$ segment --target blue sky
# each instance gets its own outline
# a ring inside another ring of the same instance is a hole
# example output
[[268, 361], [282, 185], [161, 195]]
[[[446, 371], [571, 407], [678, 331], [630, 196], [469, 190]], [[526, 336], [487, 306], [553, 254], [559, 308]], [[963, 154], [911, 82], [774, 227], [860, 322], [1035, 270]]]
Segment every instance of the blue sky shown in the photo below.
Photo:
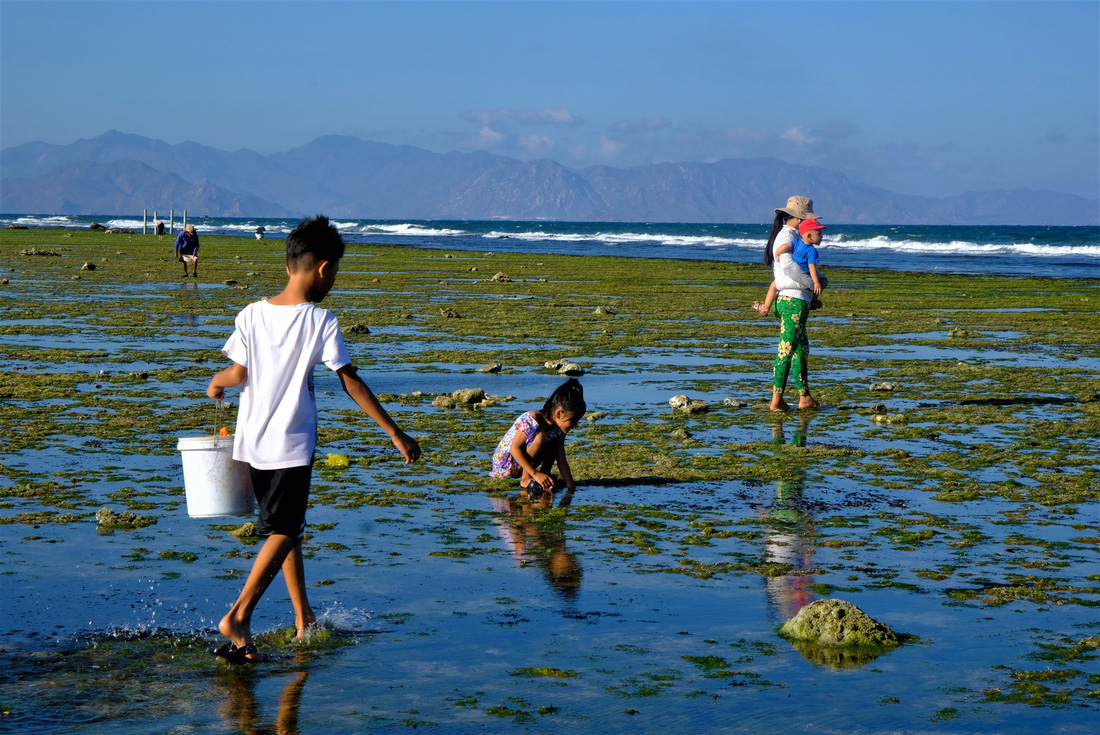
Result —
[[290, 149], [330, 133], [443, 151], [479, 149], [520, 158], [551, 158], [575, 167], [769, 156], [840, 171], [852, 179], [904, 193], [939, 196], [1020, 186], [1100, 197], [1100, 1], [973, 2], [312, 2], [0, 2], [0, 148], [36, 140], [65, 144], [115, 129], [175, 143], [191, 140], [225, 150], [247, 148], [265, 153]]

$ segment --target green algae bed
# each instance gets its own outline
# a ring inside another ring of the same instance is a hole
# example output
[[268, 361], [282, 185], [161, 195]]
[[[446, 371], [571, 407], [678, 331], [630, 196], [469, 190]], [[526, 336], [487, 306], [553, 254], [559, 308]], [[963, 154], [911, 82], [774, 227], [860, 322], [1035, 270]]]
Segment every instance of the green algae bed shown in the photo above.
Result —
[[[230, 669], [211, 659], [215, 625], [247, 573], [256, 538], [235, 531], [248, 519], [188, 519], [175, 440], [234, 425], [234, 405], [216, 409], [203, 392], [239, 309], [284, 284], [282, 241], [203, 236], [198, 278], [184, 278], [166, 237], [57, 230], [1, 230], [0, 235], [0, 428], [0, 555], [5, 592], [0, 707], [5, 722], [33, 731], [116, 729], [159, 732], [205, 727], [277, 729], [292, 721], [327, 731], [563, 731], [588, 726], [624, 732], [764, 730], [1085, 731], [1100, 707], [1100, 516], [1096, 440], [1100, 433], [1100, 281], [878, 272], [829, 267], [831, 287], [810, 320], [811, 381], [822, 411], [776, 415], [767, 410], [777, 325], [748, 308], [766, 289], [764, 266], [677, 260], [454, 252], [352, 244], [326, 306], [339, 316], [355, 364], [405, 429], [422, 441], [423, 461], [404, 467], [381, 433], [343, 396], [331, 374], [316, 373], [321, 426], [319, 452], [349, 459], [315, 466], [306, 548], [312, 600], [325, 621], [324, 634], [305, 644], [285, 638], [289, 605], [277, 580], [255, 621], [272, 665]], [[544, 364], [560, 358], [581, 365], [591, 414], [568, 440], [577, 493], [532, 499], [486, 474], [491, 449], [517, 413], [536, 407], [563, 378]], [[809, 601], [846, 599], [914, 641], [885, 653], [811, 651], [778, 637], [776, 628]], [[432, 399], [469, 387], [497, 397], [481, 404], [438, 409]], [[708, 402], [709, 410], [687, 414], [668, 405], [677, 393]]]

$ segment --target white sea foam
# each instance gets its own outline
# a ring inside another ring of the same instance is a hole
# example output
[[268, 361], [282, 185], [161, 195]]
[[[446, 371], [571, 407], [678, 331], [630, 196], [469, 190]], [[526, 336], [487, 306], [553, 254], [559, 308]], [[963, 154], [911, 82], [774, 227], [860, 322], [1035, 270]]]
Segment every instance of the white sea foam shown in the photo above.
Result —
[[[109, 229], [124, 228], [135, 229], [141, 229], [143, 225], [142, 219], [120, 219], [110, 219], [103, 225]], [[148, 222], [148, 229], [153, 230], [153, 222], [151, 218]]]
[[[220, 225], [217, 229], [225, 231], [237, 232], [254, 233], [257, 227], [262, 226], [252, 221], [251, 223], [230, 224]], [[289, 232], [291, 228], [276, 224], [263, 224], [266, 233], [276, 233]]]
[[515, 233], [492, 231], [482, 237], [497, 239], [504, 237], [528, 241], [581, 242], [593, 242], [617, 245], [639, 243], [647, 243], [657, 245], [688, 247], [736, 248], [762, 248], [766, 241], [754, 238], [734, 238], [711, 236], [694, 236], [640, 233], [567, 233], [521, 232]]
[[30, 227], [57, 228], [83, 226], [79, 223], [73, 221], [70, 217], [62, 215], [50, 216], [45, 215], [41, 216], [23, 216], [12, 219], [5, 219], [5, 223], [21, 224]]
[[433, 228], [415, 224], [406, 223], [404, 224], [371, 224], [362, 226], [359, 232], [365, 234], [397, 235], [404, 236], [460, 236], [468, 234], [467, 231], [443, 228]]
[[1031, 243], [980, 243], [968, 241], [957, 241], [932, 242], [909, 240], [895, 240], [880, 236], [861, 240], [850, 240], [845, 238], [827, 239], [819, 247], [828, 250], [863, 251], [876, 250], [886, 250], [903, 253], [916, 254], [969, 255], [973, 256], [992, 255], [1006, 255], [1052, 257], [1081, 256], [1100, 257], [1100, 245], [1047, 245]]

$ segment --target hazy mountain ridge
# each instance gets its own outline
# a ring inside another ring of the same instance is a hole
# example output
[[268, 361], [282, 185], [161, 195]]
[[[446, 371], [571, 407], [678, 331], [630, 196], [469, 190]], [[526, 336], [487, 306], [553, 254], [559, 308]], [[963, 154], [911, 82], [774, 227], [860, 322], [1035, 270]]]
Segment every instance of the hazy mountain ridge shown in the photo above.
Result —
[[975, 192], [940, 198], [909, 196], [854, 182], [839, 172], [769, 159], [727, 159], [711, 163], [664, 163], [623, 169], [603, 165], [573, 170], [551, 160], [521, 161], [484, 152], [439, 154], [411, 146], [395, 146], [347, 136], [322, 136], [302, 146], [266, 156], [247, 149], [229, 152], [190, 142], [173, 145], [141, 136], [113, 131], [66, 145], [33, 142], [0, 151], [0, 211], [29, 213], [116, 214], [171, 208], [215, 216], [290, 216], [325, 212], [334, 216], [382, 219], [543, 219], [575, 221], [759, 222], [794, 192], [812, 196], [816, 208], [834, 223], [1100, 225], [1100, 201], [1068, 194], [1026, 190]]
[[140, 212], [142, 208], [158, 209], [166, 215], [173, 206], [172, 202], [187, 202], [187, 208], [196, 213], [216, 213], [220, 216], [261, 216], [280, 217], [293, 216], [287, 209], [254, 196], [242, 195], [204, 179], [192, 184], [174, 174], [161, 172], [140, 161], [126, 160], [100, 164], [86, 161], [71, 162], [38, 177], [3, 179], [3, 190], [0, 194], [0, 209], [14, 213], [116, 214]]

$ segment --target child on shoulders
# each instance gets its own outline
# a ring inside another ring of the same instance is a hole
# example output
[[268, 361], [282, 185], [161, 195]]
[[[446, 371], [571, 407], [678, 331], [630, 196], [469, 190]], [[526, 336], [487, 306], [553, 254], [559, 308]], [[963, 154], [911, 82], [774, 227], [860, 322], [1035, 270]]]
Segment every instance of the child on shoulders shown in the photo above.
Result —
[[[504, 478], [518, 478], [522, 488], [552, 491], [563, 484], [570, 492], [576, 488], [565, 453], [565, 438], [584, 415], [586, 408], [581, 384], [574, 378], [559, 386], [545, 403], [541, 411], [529, 411], [519, 416], [500, 441], [493, 455], [491, 477]], [[561, 477], [560, 483], [549, 473], [556, 461]]]

